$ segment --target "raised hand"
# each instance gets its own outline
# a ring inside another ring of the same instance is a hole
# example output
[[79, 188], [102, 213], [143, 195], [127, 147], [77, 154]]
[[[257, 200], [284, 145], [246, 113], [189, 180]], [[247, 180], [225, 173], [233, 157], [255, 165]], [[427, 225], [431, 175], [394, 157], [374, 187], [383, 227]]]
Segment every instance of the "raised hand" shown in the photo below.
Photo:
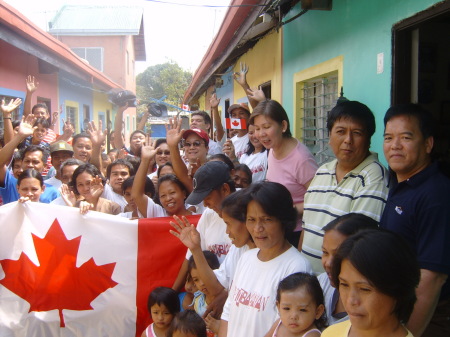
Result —
[[260, 86], [259, 89], [251, 90], [253, 89], [247, 89], [247, 91], [249, 99], [252, 99], [258, 102], [260, 102], [266, 100], [266, 96]]
[[99, 176], [95, 176], [90, 185], [90, 190], [92, 198], [98, 200], [103, 192], [104, 188], [102, 180]]
[[67, 184], [62, 184], [61, 187], [61, 191], [60, 193], [62, 198], [66, 204], [66, 205], [71, 207], [75, 207], [75, 206], [77, 199], [73, 191], [69, 188]]
[[36, 81], [34, 76], [28, 75], [26, 81], [26, 85], [27, 91], [28, 93], [32, 93], [37, 90], [39, 84], [40, 83]]
[[22, 117], [21, 123], [20, 123], [18, 131], [18, 134], [26, 138], [28, 136], [32, 135], [34, 131], [38, 127], [33, 127], [34, 122], [36, 121], [36, 117], [32, 114], [31, 114], [26, 117]]
[[8, 105], [6, 105], [4, 97], [1, 102], [1, 104], [0, 108], [2, 112], [4, 117], [10, 117], [11, 112], [21, 105], [22, 101], [20, 98], [12, 99], [10, 101]]
[[149, 145], [146, 145], [141, 148], [141, 159], [148, 158], [150, 159], [155, 157], [155, 155], [157, 151], [157, 149], [155, 149], [156, 141], [157, 140], [151, 139], [149, 141]]
[[82, 200], [79, 205], [80, 213], [84, 215], [90, 210], [93, 209], [93, 204], [90, 203], [84, 200]]
[[189, 175], [192, 179], [194, 177], [195, 173], [197, 170], [201, 165], [200, 158], [196, 158], [195, 161], [196, 162], [189, 162], [188, 165], [188, 177]]
[[218, 99], [216, 93], [215, 93], [211, 96], [210, 101], [210, 103], [211, 109], [216, 108], [217, 108], [220, 102], [220, 99]]
[[67, 140], [68, 139], [75, 133], [75, 130], [73, 126], [70, 122], [69, 119], [66, 121], [65, 122], [63, 118], [63, 135], [67, 136]]
[[239, 72], [235, 72], [233, 76], [236, 81], [242, 86], [244, 86], [247, 84], [246, 75], [249, 69], [249, 68], [244, 61], [244, 63], [240, 62], [240, 70]]
[[182, 138], [182, 136], [185, 130], [181, 128], [181, 119], [175, 118], [170, 118], [168, 124], [165, 124], [166, 130], [166, 140], [168, 145], [173, 147], [178, 146], [178, 145]]
[[235, 150], [234, 146], [230, 138], [224, 144], [222, 149], [223, 153], [229, 157], [232, 160], [236, 159]]
[[196, 248], [200, 248], [200, 244], [201, 240], [199, 232], [196, 229], [184, 216], [180, 219], [178, 216], [174, 215], [173, 217], [175, 222], [170, 221], [170, 225], [176, 230], [170, 230], [169, 232], [176, 237], [180, 239], [180, 240], [187, 248], [191, 250]]
[[102, 131], [102, 120], [99, 120], [99, 128], [97, 129], [94, 121], [89, 122], [87, 131], [90, 136], [93, 146], [96, 146], [94, 145], [100, 146], [106, 139], [107, 130]]

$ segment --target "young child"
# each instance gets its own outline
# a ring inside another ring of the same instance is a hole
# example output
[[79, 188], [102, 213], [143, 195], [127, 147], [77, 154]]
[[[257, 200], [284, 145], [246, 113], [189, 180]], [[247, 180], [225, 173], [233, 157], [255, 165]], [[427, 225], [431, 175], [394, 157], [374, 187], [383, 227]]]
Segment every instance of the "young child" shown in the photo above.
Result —
[[180, 301], [181, 311], [188, 310], [194, 310], [193, 305], [194, 294], [199, 291], [198, 290], [193, 281], [189, 273], [187, 275], [185, 286], [185, 292], [182, 292], [178, 294]]
[[191, 310], [185, 310], [185, 311], [178, 313], [173, 320], [167, 333], [167, 337], [207, 337], [206, 327], [205, 323], [201, 317], [195, 312]]
[[34, 129], [33, 135], [26, 138], [18, 147], [20, 149], [25, 148], [31, 145], [38, 145], [50, 151], [50, 145], [46, 142], [44, 140], [45, 136], [47, 135], [48, 129], [50, 126], [49, 122], [46, 119], [42, 118], [38, 118], [33, 125]]
[[[214, 298], [209, 292], [204, 283], [199, 277], [199, 275], [193, 256], [191, 256], [189, 260], [188, 267], [188, 273], [191, 277], [195, 285], [199, 291], [194, 294], [194, 309], [201, 317], [205, 313], [208, 303], [211, 303]], [[216, 269], [220, 267], [220, 264], [216, 255], [209, 251], [203, 251], [205, 257], [211, 269]]]
[[277, 291], [276, 302], [280, 317], [280, 320], [274, 323], [271, 329], [265, 336], [282, 337], [292, 336], [299, 337], [319, 337], [322, 331], [326, 326], [326, 319], [323, 293], [317, 278], [313, 275], [299, 272], [290, 275], [282, 280], [279, 284]]
[[17, 189], [20, 197], [18, 201], [22, 203], [28, 201], [35, 202], [39, 202], [41, 194], [44, 193], [45, 187], [42, 176], [37, 170], [33, 169], [27, 169], [19, 175], [17, 183]]
[[148, 311], [150, 312], [153, 323], [143, 332], [142, 337], [166, 337], [170, 325], [176, 314], [180, 311], [180, 307], [177, 293], [173, 289], [165, 287], [156, 287], [150, 294], [148, 300]]

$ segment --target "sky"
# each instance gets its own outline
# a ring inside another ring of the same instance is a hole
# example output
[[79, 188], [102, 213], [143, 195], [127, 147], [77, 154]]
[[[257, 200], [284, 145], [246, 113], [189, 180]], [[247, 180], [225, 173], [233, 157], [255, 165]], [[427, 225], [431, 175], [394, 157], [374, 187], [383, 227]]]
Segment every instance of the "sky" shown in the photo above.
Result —
[[[136, 62], [136, 69], [137, 73], [143, 72], [147, 67], [169, 61], [175, 61], [184, 69], [192, 72], [196, 70], [220, 26], [227, 9], [230, 0], [131, 0], [124, 1], [114, 0], [101, 0], [89, 1], [83, 0], [4, 0], [41, 28], [47, 30], [48, 22], [52, 20], [58, 9], [67, 4], [75, 5], [92, 4], [124, 5], [137, 4], [144, 8], [144, 24], [146, 48], [146, 62]], [[209, 6], [224, 6], [222, 7], [207, 7]]]

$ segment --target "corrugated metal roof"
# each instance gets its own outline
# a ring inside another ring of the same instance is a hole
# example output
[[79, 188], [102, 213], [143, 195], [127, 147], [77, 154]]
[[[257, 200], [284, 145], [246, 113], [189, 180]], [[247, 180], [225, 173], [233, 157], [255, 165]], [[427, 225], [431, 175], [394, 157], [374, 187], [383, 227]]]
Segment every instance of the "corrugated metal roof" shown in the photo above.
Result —
[[61, 8], [55, 16], [51, 23], [50, 33], [54, 35], [138, 35], [143, 17], [143, 8], [138, 6], [106, 6], [86, 5], [80, 6], [66, 5]]

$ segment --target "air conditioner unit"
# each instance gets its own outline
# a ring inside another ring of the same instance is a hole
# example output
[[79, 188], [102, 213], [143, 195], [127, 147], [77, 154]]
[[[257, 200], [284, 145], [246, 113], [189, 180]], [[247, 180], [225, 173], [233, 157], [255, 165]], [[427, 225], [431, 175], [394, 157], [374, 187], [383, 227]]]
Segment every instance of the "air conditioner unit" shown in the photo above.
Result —
[[275, 21], [272, 17], [272, 16], [266, 13], [260, 15], [256, 21], [253, 27], [249, 29], [242, 39], [243, 40], [247, 41], [269, 30], [275, 26]]

